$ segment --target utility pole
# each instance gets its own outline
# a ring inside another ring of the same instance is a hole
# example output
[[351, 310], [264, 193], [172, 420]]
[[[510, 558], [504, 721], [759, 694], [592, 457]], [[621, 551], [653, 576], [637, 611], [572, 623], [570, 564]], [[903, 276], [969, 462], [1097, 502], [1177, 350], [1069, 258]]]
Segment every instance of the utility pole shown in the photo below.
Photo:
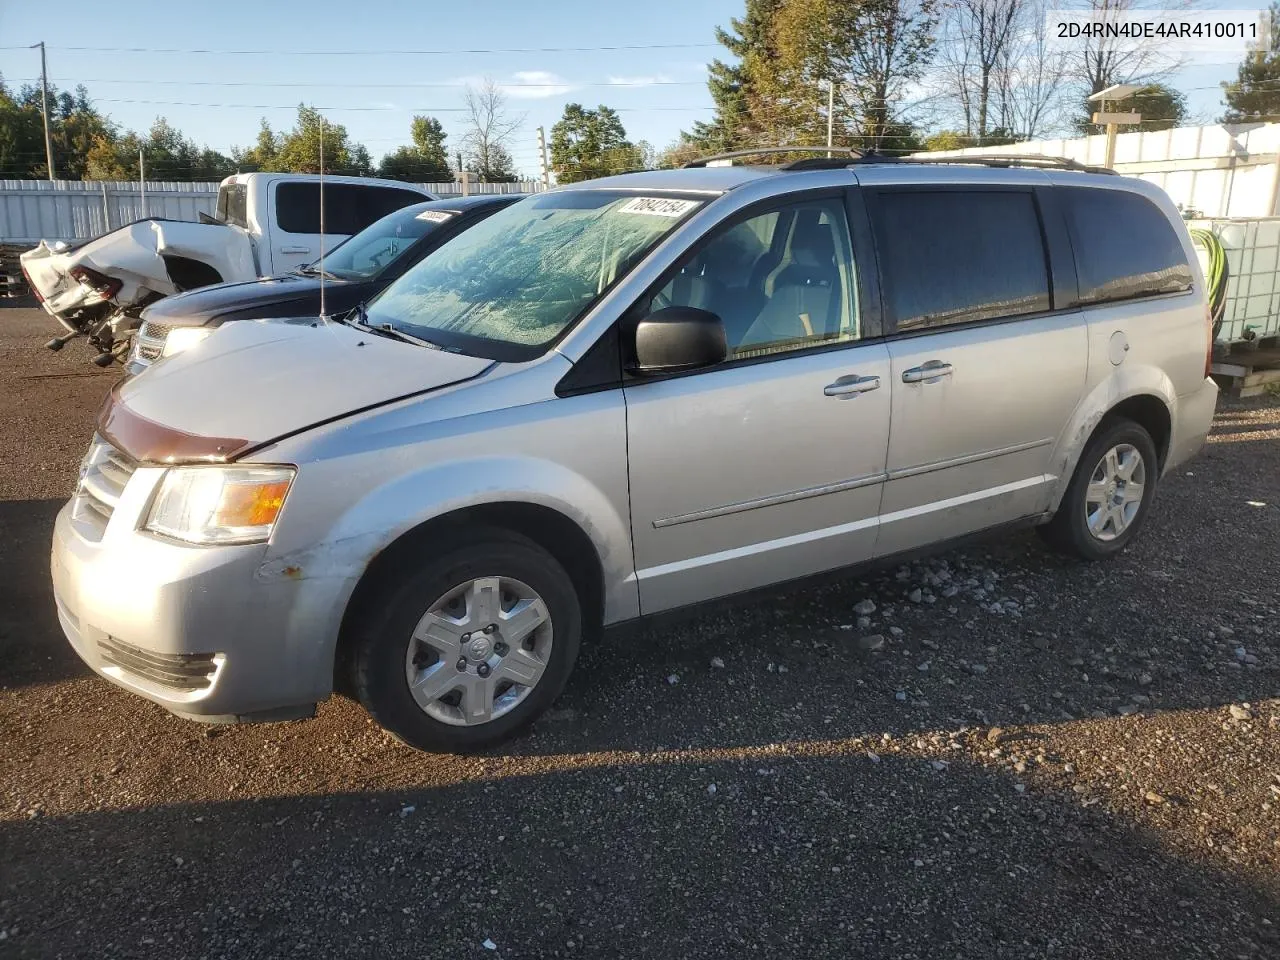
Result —
[[47, 68], [46, 61], [45, 46], [44, 41], [31, 45], [31, 49], [40, 48], [41, 62], [42, 108], [48, 175], [48, 179], [52, 181], [56, 177], [51, 140], [49, 118]]
[[544, 128], [540, 126], [536, 130], [537, 136], [537, 143], [540, 160], [539, 173], [544, 189], [549, 189], [550, 185], [550, 172], [548, 163], [547, 148], [545, 139]]
[[140, 147], [139, 152], [140, 188], [140, 205], [142, 213], [142, 219], [147, 219], [146, 182], [146, 178], [144, 154], [144, 150]]
[[828, 158], [832, 157], [833, 135], [834, 101], [835, 82], [829, 79], [828, 84], [829, 95], [828, 100], [827, 123], [827, 140], [826, 144], [828, 149], [827, 156]]

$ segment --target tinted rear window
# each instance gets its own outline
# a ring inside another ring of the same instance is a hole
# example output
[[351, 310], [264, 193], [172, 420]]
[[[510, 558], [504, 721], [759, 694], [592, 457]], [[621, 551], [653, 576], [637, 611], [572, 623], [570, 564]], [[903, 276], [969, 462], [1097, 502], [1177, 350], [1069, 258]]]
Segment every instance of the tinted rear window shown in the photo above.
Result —
[[1192, 272], [1177, 234], [1163, 212], [1147, 198], [1133, 192], [1105, 189], [1061, 188], [1073, 229], [1073, 242], [1082, 303], [1097, 303], [1184, 291], [1192, 287]]
[[887, 310], [899, 329], [911, 330], [1040, 312], [1050, 309], [1050, 289], [1047, 262], [1035, 200], [1031, 192], [880, 190], [871, 206]]
[[[330, 234], [355, 234], [380, 218], [407, 205], [422, 202], [425, 197], [420, 193], [392, 188], [335, 183], [325, 185], [325, 215], [324, 232]], [[320, 185], [315, 182], [299, 183], [280, 183], [276, 189], [277, 224], [285, 233], [320, 234]]]

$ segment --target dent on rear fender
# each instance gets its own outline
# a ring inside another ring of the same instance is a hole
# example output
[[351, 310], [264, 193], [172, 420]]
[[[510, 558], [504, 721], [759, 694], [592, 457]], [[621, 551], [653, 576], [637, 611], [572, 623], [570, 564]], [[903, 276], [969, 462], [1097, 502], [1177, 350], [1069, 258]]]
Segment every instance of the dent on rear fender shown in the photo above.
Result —
[[1150, 395], [1162, 400], [1168, 409], [1172, 409], [1176, 396], [1172, 382], [1161, 369], [1150, 366], [1118, 367], [1093, 388], [1078, 405], [1057, 443], [1050, 461], [1051, 469], [1058, 477], [1048, 509], [1049, 513], [1056, 510], [1086, 445], [1104, 418], [1121, 402], [1135, 396]]

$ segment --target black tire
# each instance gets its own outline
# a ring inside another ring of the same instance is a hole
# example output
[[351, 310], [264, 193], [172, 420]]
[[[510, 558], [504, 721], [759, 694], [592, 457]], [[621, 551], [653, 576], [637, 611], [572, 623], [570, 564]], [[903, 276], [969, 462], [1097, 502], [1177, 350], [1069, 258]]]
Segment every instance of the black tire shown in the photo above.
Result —
[[[1047, 543], [1060, 552], [1088, 561], [1097, 561], [1113, 556], [1125, 548], [1142, 526], [1156, 492], [1160, 468], [1156, 447], [1149, 433], [1140, 425], [1130, 420], [1118, 418], [1106, 422], [1086, 446], [1057, 511], [1048, 523], [1039, 527], [1038, 531]], [[1109, 540], [1098, 539], [1089, 529], [1086, 506], [1086, 495], [1091, 477], [1106, 453], [1121, 443], [1133, 446], [1142, 458], [1145, 475], [1143, 494], [1136, 513], [1123, 532]]]
[[[494, 528], [468, 531], [464, 541], [394, 579], [371, 603], [363, 605], [362, 621], [356, 625], [353, 684], [356, 697], [381, 726], [410, 746], [434, 752], [465, 753], [502, 741], [543, 713], [562, 692], [576, 660], [582, 636], [582, 608], [570, 576], [551, 555], [525, 536]], [[552, 641], [544, 672], [525, 697], [505, 714], [475, 726], [452, 725], [427, 714], [411, 696], [404, 666], [412, 633], [430, 606], [458, 585], [477, 577], [511, 577], [533, 588], [546, 605], [552, 623]]]

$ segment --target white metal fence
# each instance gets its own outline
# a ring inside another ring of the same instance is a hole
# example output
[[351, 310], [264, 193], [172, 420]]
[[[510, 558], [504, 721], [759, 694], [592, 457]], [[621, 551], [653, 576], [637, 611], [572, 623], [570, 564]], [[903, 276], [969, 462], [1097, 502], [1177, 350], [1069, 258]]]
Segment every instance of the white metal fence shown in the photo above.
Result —
[[[33, 245], [42, 239], [79, 240], [90, 239], [145, 216], [193, 221], [202, 213], [213, 214], [219, 184], [215, 182], [146, 182], [144, 210], [142, 185], [138, 182], [82, 181], [0, 180], [0, 243]], [[469, 183], [465, 191], [470, 194], [534, 193], [543, 188], [540, 181], [523, 181], [514, 183]], [[462, 182], [422, 183], [425, 188], [440, 197], [463, 196]]]
[[[1262, 217], [1280, 215], [1280, 122], [1174, 128], [1169, 130], [1118, 134], [1114, 166], [1118, 173], [1151, 181], [1164, 189], [1178, 205], [1205, 218], [1236, 217]], [[945, 151], [920, 156], [979, 156], [985, 154], [1036, 154], [1067, 158], [1094, 165], [1105, 163], [1106, 136], [1097, 135], [1072, 139], [1023, 142], [1009, 145]]]

